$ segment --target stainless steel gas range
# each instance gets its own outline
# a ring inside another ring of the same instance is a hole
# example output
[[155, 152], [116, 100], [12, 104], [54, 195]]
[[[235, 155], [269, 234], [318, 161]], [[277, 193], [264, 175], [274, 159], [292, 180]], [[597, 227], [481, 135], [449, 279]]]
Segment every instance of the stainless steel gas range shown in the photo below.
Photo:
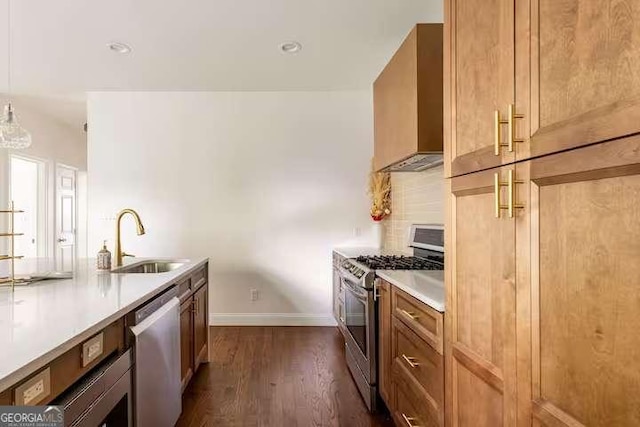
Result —
[[357, 250], [351, 252], [349, 257], [334, 256], [334, 286], [336, 294], [334, 302], [336, 317], [345, 338], [346, 355], [347, 365], [364, 400], [370, 410], [375, 411], [377, 403], [377, 376], [378, 372], [377, 359], [377, 303], [376, 270], [444, 270], [444, 233], [442, 225], [413, 225], [411, 231], [410, 245], [413, 249], [414, 255], [410, 256], [382, 253], [357, 254]]

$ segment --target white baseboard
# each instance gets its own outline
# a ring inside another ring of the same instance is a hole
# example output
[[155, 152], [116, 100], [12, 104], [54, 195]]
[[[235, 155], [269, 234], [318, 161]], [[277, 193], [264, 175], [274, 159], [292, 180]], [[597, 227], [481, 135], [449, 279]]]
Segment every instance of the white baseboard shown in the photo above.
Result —
[[336, 326], [336, 322], [332, 314], [285, 313], [209, 313], [209, 324], [215, 326]]

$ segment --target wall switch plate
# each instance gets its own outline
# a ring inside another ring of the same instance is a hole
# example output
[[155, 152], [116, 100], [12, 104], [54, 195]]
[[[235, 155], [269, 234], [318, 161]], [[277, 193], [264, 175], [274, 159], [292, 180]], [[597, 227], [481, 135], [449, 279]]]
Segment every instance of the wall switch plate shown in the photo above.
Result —
[[259, 298], [259, 291], [256, 289], [251, 289], [250, 294], [251, 301], [257, 301]]

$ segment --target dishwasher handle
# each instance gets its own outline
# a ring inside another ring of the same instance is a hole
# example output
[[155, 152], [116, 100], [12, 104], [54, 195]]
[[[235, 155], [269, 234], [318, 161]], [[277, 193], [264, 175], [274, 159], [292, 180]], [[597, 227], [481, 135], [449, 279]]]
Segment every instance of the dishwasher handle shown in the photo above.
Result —
[[133, 325], [138, 325], [170, 301], [174, 297], [178, 296], [178, 286], [173, 286], [134, 312]]

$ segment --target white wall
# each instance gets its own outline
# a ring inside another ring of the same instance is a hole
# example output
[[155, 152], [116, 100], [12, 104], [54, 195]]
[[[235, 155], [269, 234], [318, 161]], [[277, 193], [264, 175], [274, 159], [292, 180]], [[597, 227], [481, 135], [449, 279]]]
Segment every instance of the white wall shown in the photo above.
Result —
[[[217, 323], [331, 324], [331, 247], [340, 244], [367, 244], [370, 227], [366, 182], [372, 154], [372, 99], [370, 91], [360, 92], [195, 92], [91, 93], [88, 97], [89, 140], [88, 151], [90, 249], [97, 250], [102, 239], [109, 239], [113, 248], [114, 216], [119, 209], [130, 207], [139, 211], [147, 231], [146, 236], [136, 237], [131, 219], [125, 221], [123, 245], [128, 252], [143, 256], [208, 256], [212, 260], [210, 309]], [[260, 300], [250, 302], [251, 288], [259, 289]], [[354, 238], [356, 227], [364, 234], [358, 239]]]

